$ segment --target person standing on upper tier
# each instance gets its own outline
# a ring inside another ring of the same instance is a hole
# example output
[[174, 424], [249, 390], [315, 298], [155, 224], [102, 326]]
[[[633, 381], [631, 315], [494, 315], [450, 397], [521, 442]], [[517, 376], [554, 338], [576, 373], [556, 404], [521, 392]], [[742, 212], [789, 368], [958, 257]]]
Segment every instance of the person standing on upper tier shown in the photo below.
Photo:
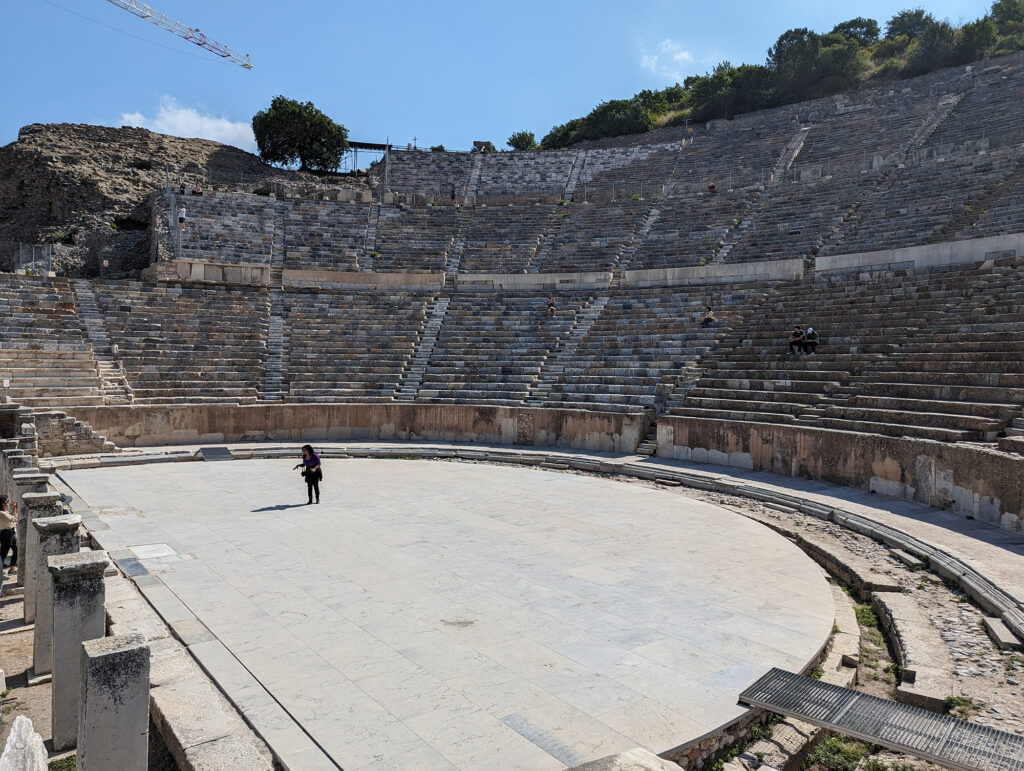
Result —
[[184, 231], [185, 227], [186, 209], [183, 203], [177, 210], [177, 216], [180, 230]]

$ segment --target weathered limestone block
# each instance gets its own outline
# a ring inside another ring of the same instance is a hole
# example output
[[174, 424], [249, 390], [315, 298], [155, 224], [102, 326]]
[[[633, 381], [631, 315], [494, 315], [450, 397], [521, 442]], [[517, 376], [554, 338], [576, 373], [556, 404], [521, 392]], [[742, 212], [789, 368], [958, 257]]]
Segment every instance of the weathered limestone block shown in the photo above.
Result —
[[81, 690], [78, 726], [77, 767], [80, 771], [104, 771], [108, 769], [126, 769], [145, 768], [148, 754], [150, 650], [144, 634], [132, 634], [85, 641], [82, 646], [81, 663]]
[[38, 546], [36, 564], [36, 592], [37, 612], [34, 631], [33, 652], [33, 671], [36, 676], [52, 672], [53, 612], [53, 580], [47, 568], [48, 557], [77, 552], [79, 548], [78, 531], [82, 521], [80, 515], [67, 515], [32, 520], [32, 524], [37, 533]]
[[679, 765], [663, 759], [648, 750], [640, 748], [635, 749], [609, 756], [574, 767], [569, 771], [679, 771]]
[[81, 692], [81, 647], [83, 642], [103, 637], [105, 632], [104, 593], [104, 572], [110, 561], [105, 551], [61, 555], [48, 558], [48, 568], [53, 580], [53, 662], [52, 695], [52, 733], [54, 750], [62, 751], [73, 747], [77, 741], [79, 708]]
[[3, 754], [0, 758], [0, 771], [48, 771], [48, 753], [40, 735], [34, 731], [31, 720], [23, 715], [19, 715], [15, 719], [6, 743]]
[[[35, 622], [36, 614], [36, 589], [39, 578], [36, 573], [39, 547], [38, 531], [28, 524], [36, 519], [57, 517], [63, 513], [60, 494], [40, 491], [38, 492], [27, 492], [22, 495], [22, 505], [19, 516], [19, 569], [25, 590], [23, 616], [27, 623]], [[20, 526], [23, 522], [25, 531], [23, 539]], [[44, 490], [48, 476], [41, 484]]]

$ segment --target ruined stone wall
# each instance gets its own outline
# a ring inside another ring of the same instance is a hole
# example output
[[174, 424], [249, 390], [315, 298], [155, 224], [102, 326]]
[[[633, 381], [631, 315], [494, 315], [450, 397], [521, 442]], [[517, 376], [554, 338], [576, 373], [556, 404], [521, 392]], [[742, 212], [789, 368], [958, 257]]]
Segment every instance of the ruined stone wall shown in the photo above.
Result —
[[121, 447], [249, 441], [296, 441], [377, 439], [475, 442], [510, 445], [570, 447], [632, 454], [645, 431], [645, 415], [563, 409], [391, 403], [387, 404], [207, 404], [156, 406], [149, 405], [82, 407], [73, 408], [74, 415]]
[[116, 448], [105, 437], [97, 433], [87, 424], [68, 416], [65, 412], [58, 411], [34, 412], [39, 457], [44, 457], [85, 454], [105, 452], [113, 452]]
[[782, 424], [753, 423], [697, 418], [662, 416], [658, 422], [658, 456], [704, 463], [711, 463], [825, 481], [925, 504], [996, 525], [1013, 532], [1024, 531], [1024, 457], [964, 444], [856, 433]]

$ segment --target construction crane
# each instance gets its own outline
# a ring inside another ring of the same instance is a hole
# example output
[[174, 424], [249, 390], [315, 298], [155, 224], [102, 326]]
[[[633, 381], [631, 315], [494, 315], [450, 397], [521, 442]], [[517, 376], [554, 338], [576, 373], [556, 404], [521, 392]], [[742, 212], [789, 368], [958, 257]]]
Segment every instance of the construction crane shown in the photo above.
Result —
[[207, 50], [223, 58], [233, 62], [248, 70], [254, 68], [247, 53], [243, 56], [232, 51], [229, 47], [209, 38], [197, 28], [190, 27], [164, 14], [137, 0], [106, 0], [110, 3]]

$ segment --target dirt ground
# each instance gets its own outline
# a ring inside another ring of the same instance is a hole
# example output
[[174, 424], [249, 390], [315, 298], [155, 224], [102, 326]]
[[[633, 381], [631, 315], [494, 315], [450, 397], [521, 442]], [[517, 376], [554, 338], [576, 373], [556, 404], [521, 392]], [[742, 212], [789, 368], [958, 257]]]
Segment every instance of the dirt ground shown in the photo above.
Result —
[[[5, 579], [3, 594], [0, 598], [0, 667], [4, 671], [7, 689], [0, 698], [2, 713], [0, 720], [0, 747], [4, 746], [15, 717], [22, 714], [31, 720], [35, 731], [39, 733], [50, 749], [51, 729], [51, 692], [49, 682], [29, 687], [27, 682], [29, 669], [32, 663], [33, 625], [24, 626], [23, 619], [22, 589], [8, 585], [9, 579]], [[63, 757], [66, 753], [55, 756], [51, 752], [51, 757]]]

